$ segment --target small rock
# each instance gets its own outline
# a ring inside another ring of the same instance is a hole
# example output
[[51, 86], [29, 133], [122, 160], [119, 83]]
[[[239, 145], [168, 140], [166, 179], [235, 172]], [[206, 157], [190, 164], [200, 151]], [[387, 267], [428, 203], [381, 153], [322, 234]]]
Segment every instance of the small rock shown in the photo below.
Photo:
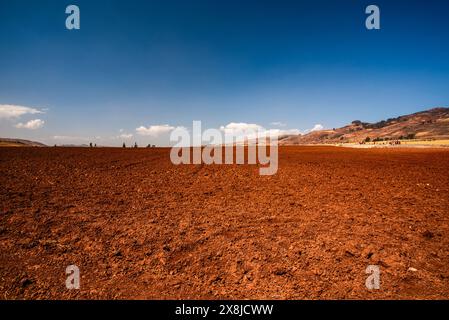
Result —
[[409, 266], [408, 271], [415, 272], [419, 271], [415, 268], [411, 267], [410, 267]]
[[287, 274], [287, 270], [283, 269], [278, 269], [274, 271], [274, 274], [278, 276], [281, 276]]
[[25, 288], [32, 284], [33, 282], [32, 280], [28, 278], [25, 278], [21, 280], [20, 283], [22, 288]]
[[423, 231], [423, 235], [422, 233], [423, 237], [424, 237], [428, 239], [430, 239], [434, 237], [434, 235], [431, 231], [427, 230], [424, 232]]
[[345, 256], [349, 257], [353, 257], [356, 255], [354, 253], [348, 250], [345, 251]]

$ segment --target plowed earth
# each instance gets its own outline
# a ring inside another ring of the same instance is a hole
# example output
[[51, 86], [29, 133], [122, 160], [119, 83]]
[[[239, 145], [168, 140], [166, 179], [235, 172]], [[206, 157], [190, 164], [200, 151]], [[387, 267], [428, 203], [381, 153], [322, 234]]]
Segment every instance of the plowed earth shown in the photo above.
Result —
[[[1, 148], [0, 156], [0, 299], [94, 299], [101, 298], [124, 299], [242, 299], [371, 299], [400, 298], [449, 299], [449, 149], [356, 149], [329, 147], [281, 147], [279, 170], [275, 176], [260, 176], [257, 165], [172, 165], [168, 149], [44, 148]], [[368, 290], [365, 285], [367, 265], [379, 265], [380, 271], [380, 290]], [[73, 264], [80, 268], [80, 290], [68, 290], [65, 285], [67, 266]]]

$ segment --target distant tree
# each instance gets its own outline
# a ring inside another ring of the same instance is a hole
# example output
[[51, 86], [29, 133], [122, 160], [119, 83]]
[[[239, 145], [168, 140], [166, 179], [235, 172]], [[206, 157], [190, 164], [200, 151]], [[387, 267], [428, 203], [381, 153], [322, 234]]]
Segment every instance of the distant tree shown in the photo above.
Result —
[[135, 141], [134, 148], [138, 148], [138, 146], [136, 142]]
[[365, 140], [365, 142], [370, 142], [371, 141], [370, 137], [366, 137]]
[[415, 138], [415, 134], [413, 133], [411, 133], [407, 135], [406, 138], [407, 139], [414, 139]]
[[91, 149], [93, 146], [91, 141], [89, 145]]
[[97, 147], [97, 144], [95, 142], [94, 147]]
[[125, 145], [124, 141], [122, 147], [125, 148], [126, 148], [126, 143]]

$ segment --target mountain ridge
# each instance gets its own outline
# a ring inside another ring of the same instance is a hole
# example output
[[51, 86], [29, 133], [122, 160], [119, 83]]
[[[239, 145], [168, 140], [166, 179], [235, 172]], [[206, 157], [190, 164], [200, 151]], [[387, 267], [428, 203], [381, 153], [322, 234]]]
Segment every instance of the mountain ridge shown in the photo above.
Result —
[[45, 147], [46, 145], [42, 143], [34, 141], [22, 139], [12, 138], [1, 138], [0, 136], [0, 146], [22, 147], [28, 146], [37, 147]]
[[315, 131], [302, 135], [287, 135], [279, 138], [279, 145], [318, 144], [355, 143], [361, 143], [365, 141], [382, 141], [408, 139], [428, 139], [432, 140], [449, 139], [449, 108], [445, 107], [437, 107], [431, 109], [384, 120], [375, 123], [363, 122], [359, 120], [354, 120], [349, 124], [340, 128], [326, 129]]

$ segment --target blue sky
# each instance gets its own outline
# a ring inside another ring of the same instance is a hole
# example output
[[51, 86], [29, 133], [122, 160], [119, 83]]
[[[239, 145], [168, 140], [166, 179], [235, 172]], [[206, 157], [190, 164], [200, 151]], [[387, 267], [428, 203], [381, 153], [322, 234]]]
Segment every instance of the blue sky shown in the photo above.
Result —
[[[437, 106], [449, 106], [449, 1], [367, 1], [357, 0], [323, 1], [190, 0], [178, 1], [118, 1], [106, 0], [40, 1], [0, 0], [0, 106], [25, 106], [20, 115], [11, 116], [0, 113], [0, 136], [34, 139], [50, 144], [96, 142], [102, 145], [119, 145], [123, 142], [167, 144], [167, 133], [141, 136], [135, 128], [165, 125], [190, 127], [193, 120], [201, 120], [205, 128], [224, 126], [232, 122], [257, 124], [266, 128], [280, 127], [273, 122], [281, 122], [283, 129], [308, 130], [318, 123], [328, 128], [343, 126], [353, 120], [376, 121]], [[379, 5], [381, 12], [381, 30], [366, 30], [365, 25], [365, 8], [370, 4]], [[78, 5], [81, 12], [81, 29], [69, 31], [65, 27], [65, 8], [70, 4]], [[34, 130], [27, 121], [41, 119]], [[133, 135], [127, 140], [119, 135]]]

